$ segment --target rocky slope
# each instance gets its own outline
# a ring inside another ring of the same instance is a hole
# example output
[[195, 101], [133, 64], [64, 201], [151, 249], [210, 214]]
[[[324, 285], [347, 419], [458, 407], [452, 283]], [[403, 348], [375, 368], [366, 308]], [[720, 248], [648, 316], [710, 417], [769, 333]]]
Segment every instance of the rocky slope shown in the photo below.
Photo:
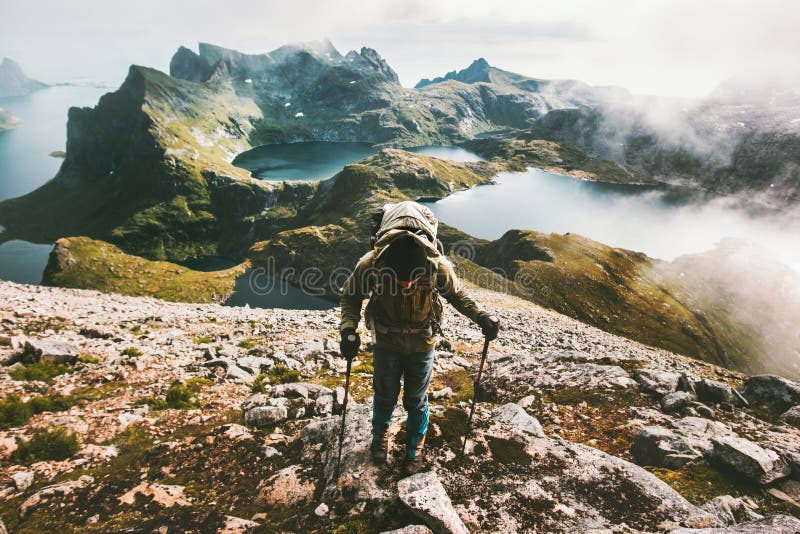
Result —
[[21, 67], [11, 59], [6, 57], [0, 64], [0, 98], [7, 97], [24, 96], [40, 89], [47, 87], [44, 83], [28, 78], [24, 73]]
[[16, 117], [6, 110], [0, 107], [0, 131], [7, 130], [17, 127], [21, 124], [21, 120]]
[[[795, 427], [800, 385], [779, 378], [746, 376], [620, 338], [513, 297], [472, 287], [476, 299], [503, 320], [504, 329], [492, 348], [465, 463], [457, 457], [481, 339], [479, 330], [447, 308], [446, 344], [436, 360], [427, 464], [431, 471], [406, 480], [398, 472], [403, 436], [401, 408], [391, 428], [393, 442], [389, 466], [377, 468], [367, 462], [370, 353], [362, 353], [356, 366], [339, 482], [333, 479], [343, 368], [336, 352], [336, 312], [266, 310], [172, 303], [79, 290], [0, 284], [0, 355], [6, 364], [0, 377], [1, 470], [7, 485], [0, 492], [0, 517], [14, 533], [58, 529], [65, 532], [151, 531], [158, 528], [237, 532], [379, 532], [414, 524], [426, 524], [408, 532], [473, 532], [490, 530], [568, 532], [602, 529], [648, 532], [707, 532], [691, 529], [739, 524], [733, 531], [794, 532], [800, 528], [797, 513], [800, 431]], [[51, 431], [46, 451], [39, 448], [45, 428]]]

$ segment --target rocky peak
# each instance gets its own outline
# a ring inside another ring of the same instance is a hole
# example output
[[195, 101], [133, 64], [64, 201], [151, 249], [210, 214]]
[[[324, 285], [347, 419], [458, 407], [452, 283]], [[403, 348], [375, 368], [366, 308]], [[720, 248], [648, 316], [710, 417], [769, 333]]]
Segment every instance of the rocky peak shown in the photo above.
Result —
[[388, 64], [385, 59], [380, 56], [376, 50], [366, 47], [361, 47], [360, 56], [375, 70], [383, 74], [391, 81], [399, 84], [399, 79], [396, 73]]
[[478, 58], [471, 63], [467, 68], [457, 71], [450, 71], [445, 76], [432, 79], [423, 79], [419, 81], [415, 87], [420, 88], [433, 84], [449, 80], [459, 81], [465, 83], [491, 82], [490, 71], [492, 68], [484, 58]]

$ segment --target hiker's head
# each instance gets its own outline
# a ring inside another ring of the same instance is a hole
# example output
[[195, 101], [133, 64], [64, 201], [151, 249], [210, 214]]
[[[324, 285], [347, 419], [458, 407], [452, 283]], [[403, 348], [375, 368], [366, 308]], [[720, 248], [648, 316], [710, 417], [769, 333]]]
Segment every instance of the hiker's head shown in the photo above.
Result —
[[393, 271], [397, 279], [401, 286], [408, 288], [422, 275], [426, 272], [427, 264], [427, 255], [426, 251], [420, 243], [414, 238], [410, 236], [401, 236], [391, 242], [383, 255], [384, 265]]

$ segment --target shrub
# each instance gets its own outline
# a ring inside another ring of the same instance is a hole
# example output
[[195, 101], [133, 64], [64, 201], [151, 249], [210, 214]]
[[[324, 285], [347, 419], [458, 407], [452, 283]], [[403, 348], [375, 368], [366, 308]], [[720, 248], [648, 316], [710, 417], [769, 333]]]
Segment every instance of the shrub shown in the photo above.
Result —
[[213, 380], [203, 377], [193, 377], [185, 380], [185, 384], [188, 389], [192, 392], [197, 393], [205, 387], [213, 385]]
[[9, 375], [15, 380], [51, 382], [53, 378], [59, 375], [67, 373], [73, 370], [71, 366], [63, 363], [57, 364], [45, 362], [36, 362], [19, 366], [9, 371]]
[[126, 356], [134, 358], [138, 357], [142, 355], [142, 353], [138, 348], [132, 347], [130, 347], [125, 349], [120, 353], [124, 356]]
[[211, 336], [199, 336], [201, 337], [196, 337], [194, 338], [194, 342], [198, 344], [209, 344], [215, 339]]
[[266, 384], [270, 383], [270, 376], [264, 373], [260, 373], [255, 379], [251, 386], [251, 391], [254, 393], [264, 393], [266, 388]]
[[57, 427], [52, 430], [37, 430], [29, 440], [20, 439], [17, 443], [17, 448], [11, 455], [11, 459], [14, 463], [28, 465], [38, 461], [60, 461], [69, 458], [78, 452], [80, 446], [78, 437], [75, 433], [62, 427]]
[[237, 345], [238, 347], [246, 349], [251, 349], [257, 346], [258, 343], [254, 340], [250, 339], [240, 341]]
[[280, 384], [296, 382], [300, 380], [300, 375], [299, 371], [290, 369], [284, 365], [278, 364], [270, 368], [268, 373], [271, 383]]
[[197, 407], [197, 403], [188, 387], [180, 382], [174, 382], [169, 388], [165, 396], [165, 401], [170, 408], [180, 409]]
[[87, 355], [83, 354], [78, 357], [77, 361], [81, 363], [90, 364], [92, 364], [101, 363], [102, 359], [89, 355]]

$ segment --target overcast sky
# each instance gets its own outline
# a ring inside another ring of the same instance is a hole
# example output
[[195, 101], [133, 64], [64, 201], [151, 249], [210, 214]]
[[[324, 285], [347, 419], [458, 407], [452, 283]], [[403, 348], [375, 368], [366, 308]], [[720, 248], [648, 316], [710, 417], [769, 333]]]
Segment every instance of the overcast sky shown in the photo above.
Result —
[[434, 1], [340, 0], [315, 1], [303, 0], [195, 0], [191, 1], [141, 0], [125, 3], [106, 0], [4, 0], [0, 7], [0, 55], [16, 59], [31, 76], [50, 82], [81, 78], [121, 82], [131, 62], [167, 70], [170, 57], [180, 44], [196, 50], [198, 42], [204, 41], [248, 52], [266, 52], [285, 43], [329, 38], [341, 52], [367, 45], [379, 51], [399, 74], [402, 85], [412, 86], [422, 77], [430, 77], [467, 66], [474, 58], [483, 57], [497, 67], [541, 78], [576, 78], [595, 84], [617, 84], [641, 94], [704, 96], [722, 80], [738, 73], [796, 71], [800, 62], [800, 2], [792, 0], [518, 0], [438, 0]]

